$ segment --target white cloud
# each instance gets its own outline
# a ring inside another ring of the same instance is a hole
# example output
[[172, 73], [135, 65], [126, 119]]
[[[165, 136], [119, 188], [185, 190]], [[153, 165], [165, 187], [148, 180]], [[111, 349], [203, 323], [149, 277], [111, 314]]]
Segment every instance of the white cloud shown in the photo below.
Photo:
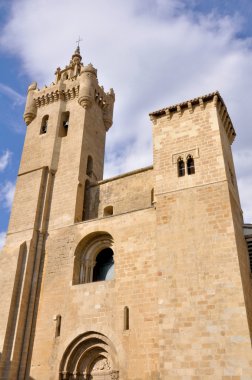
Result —
[[247, 223], [251, 223], [252, 221], [252, 200], [251, 193], [252, 185], [252, 181], [251, 177], [241, 177], [239, 178], [238, 179], [238, 184], [240, 195], [242, 208], [244, 211], [244, 222]]
[[[238, 37], [241, 26], [241, 20], [238, 13], [233, 17], [227, 16], [222, 18], [216, 13], [204, 15], [189, 11], [187, 2], [180, 0], [132, 0], [117, 2], [113, 0], [99, 1], [76, 0], [72, 2], [63, 0], [59, 3], [48, 0], [15, 0], [13, 5], [10, 19], [2, 33], [0, 43], [2, 47], [20, 56], [24, 66], [19, 69], [25, 71], [32, 80], [36, 80], [42, 85], [52, 82], [55, 69], [68, 63], [79, 34], [83, 39], [81, 51], [85, 64], [92, 62], [98, 69], [99, 82], [107, 89], [114, 87], [116, 94], [114, 125], [107, 135], [106, 158], [106, 177], [152, 163], [151, 146], [151, 126], [147, 116], [150, 111], [216, 90], [220, 91], [227, 105], [237, 133], [237, 138], [233, 148], [237, 154], [251, 149], [252, 131], [250, 118], [252, 77], [252, 58], [251, 39]], [[245, 197], [241, 186], [241, 198]]]
[[6, 233], [7, 232], [0, 232], [0, 252], [3, 247], [5, 243]]
[[3, 172], [10, 162], [12, 154], [9, 150], [6, 150], [0, 157], [0, 172]]
[[252, 222], [252, 199], [251, 195], [252, 187], [252, 179], [251, 172], [250, 168], [252, 168], [252, 151], [247, 149], [241, 149], [234, 153], [234, 159], [236, 171], [236, 174], [238, 174], [238, 185], [240, 196], [241, 205], [244, 212], [244, 219], [246, 223]]
[[2, 93], [7, 96], [13, 100], [13, 104], [16, 105], [20, 105], [24, 104], [25, 100], [25, 97], [21, 95], [13, 89], [10, 87], [1, 83], [0, 84], [0, 93]]
[[9, 209], [11, 208], [14, 196], [15, 188], [15, 183], [9, 182], [11, 181], [6, 181], [4, 185], [1, 187], [0, 188], [0, 207], [3, 207]]

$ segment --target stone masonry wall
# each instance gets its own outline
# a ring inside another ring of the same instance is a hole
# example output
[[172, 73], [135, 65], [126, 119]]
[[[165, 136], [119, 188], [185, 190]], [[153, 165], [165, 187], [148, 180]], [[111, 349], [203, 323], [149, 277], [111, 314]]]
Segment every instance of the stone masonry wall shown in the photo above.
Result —
[[[170, 119], [165, 116], [157, 120], [154, 126], [154, 163], [157, 222], [156, 229], [158, 269], [160, 273], [158, 290], [159, 316], [159, 343], [161, 379], [248, 379], [252, 376], [251, 357], [251, 346], [238, 259], [237, 244], [234, 231], [235, 219], [231, 208], [229, 194], [229, 181], [225, 161], [231, 158], [226, 156], [227, 148], [223, 148], [222, 136], [224, 129], [217, 116], [218, 111], [213, 102], [208, 102], [202, 107], [196, 105], [191, 113], [187, 108], [180, 114], [175, 112]], [[178, 177], [176, 163], [176, 158], [190, 153], [194, 157], [195, 167], [195, 174]]]
[[143, 169], [107, 180], [102, 181], [96, 185], [90, 187], [89, 219], [104, 217], [104, 209], [108, 206], [113, 206], [113, 215], [127, 213], [136, 210], [144, 209], [153, 206], [154, 197], [153, 186], [153, 167], [149, 167]]

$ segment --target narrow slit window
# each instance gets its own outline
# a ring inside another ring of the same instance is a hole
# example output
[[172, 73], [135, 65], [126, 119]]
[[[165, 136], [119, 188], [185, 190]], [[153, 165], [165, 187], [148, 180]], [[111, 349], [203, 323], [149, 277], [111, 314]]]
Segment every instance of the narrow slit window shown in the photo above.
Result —
[[129, 309], [126, 305], [124, 308], [124, 328], [125, 332], [127, 330], [129, 330]]
[[47, 115], [45, 115], [42, 119], [40, 131], [40, 134], [44, 134], [47, 133], [48, 126], [48, 122], [49, 116]]
[[154, 188], [152, 188], [151, 193], [151, 205], [155, 204], [154, 203]]
[[60, 336], [61, 324], [61, 315], [57, 315], [56, 318], [56, 324], [55, 337], [59, 337]]
[[187, 174], [190, 175], [195, 174], [195, 169], [194, 160], [192, 156], [190, 154], [187, 158]]
[[90, 177], [92, 176], [93, 170], [93, 160], [91, 156], [89, 154], [87, 161], [87, 165], [86, 174]]
[[177, 163], [178, 173], [178, 177], [181, 177], [185, 175], [185, 165], [183, 160], [180, 156], [180, 159], [179, 157]]

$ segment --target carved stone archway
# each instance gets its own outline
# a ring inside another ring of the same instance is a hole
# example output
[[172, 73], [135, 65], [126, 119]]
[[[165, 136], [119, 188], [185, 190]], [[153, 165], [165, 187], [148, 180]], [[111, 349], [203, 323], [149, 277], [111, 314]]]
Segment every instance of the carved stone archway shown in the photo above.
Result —
[[111, 341], [104, 335], [96, 332], [87, 332], [89, 333], [82, 334], [72, 341], [64, 352], [60, 365], [59, 374], [59, 380], [119, 380], [119, 374], [116, 350], [115, 349]]

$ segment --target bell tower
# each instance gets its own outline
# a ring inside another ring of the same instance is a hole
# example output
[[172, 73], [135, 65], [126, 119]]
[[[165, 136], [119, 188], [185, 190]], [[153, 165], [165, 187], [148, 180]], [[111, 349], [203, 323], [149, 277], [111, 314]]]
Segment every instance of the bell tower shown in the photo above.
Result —
[[85, 189], [85, 184], [103, 179], [104, 154], [106, 133], [112, 124], [113, 106], [115, 97], [112, 88], [109, 93], [105, 93], [103, 87], [99, 85], [97, 78], [97, 71], [91, 64], [84, 66], [79, 47], [77, 47], [68, 65], [63, 69], [57, 68], [55, 82], [39, 90], [35, 82], [29, 87], [24, 117], [27, 127], [27, 131], [19, 173], [19, 181], [22, 185], [18, 183], [10, 225], [11, 231], [26, 227], [22, 224], [31, 223], [31, 219], [21, 221], [17, 227], [17, 215], [20, 211], [21, 203], [18, 199], [24, 194], [22, 188], [26, 186], [33, 190], [26, 202], [22, 199], [23, 214], [27, 214], [31, 208], [29, 204], [39, 196], [38, 191], [34, 191], [34, 185], [43, 172], [48, 172], [54, 182], [50, 205], [44, 205], [51, 208], [49, 223], [51, 227], [58, 227], [82, 220]]
[[6, 286], [2, 292], [1, 301], [4, 308], [10, 311], [0, 321], [0, 331], [5, 338], [2, 344], [2, 358], [0, 368], [0, 379], [16, 378], [24, 379], [31, 350], [32, 330], [39, 288], [39, 278], [43, 261], [43, 252], [49, 229], [56, 229], [82, 221], [85, 216], [85, 188], [103, 178], [104, 156], [106, 133], [112, 125], [113, 109], [115, 96], [112, 88], [107, 94], [98, 82], [96, 69], [90, 64], [84, 66], [78, 45], [69, 63], [64, 69], [57, 68], [54, 83], [39, 90], [35, 82], [29, 85], [24, 116], [27, 129], [7, 236], [2, 258], [4, 262], [1, 266], [1, 276]]

